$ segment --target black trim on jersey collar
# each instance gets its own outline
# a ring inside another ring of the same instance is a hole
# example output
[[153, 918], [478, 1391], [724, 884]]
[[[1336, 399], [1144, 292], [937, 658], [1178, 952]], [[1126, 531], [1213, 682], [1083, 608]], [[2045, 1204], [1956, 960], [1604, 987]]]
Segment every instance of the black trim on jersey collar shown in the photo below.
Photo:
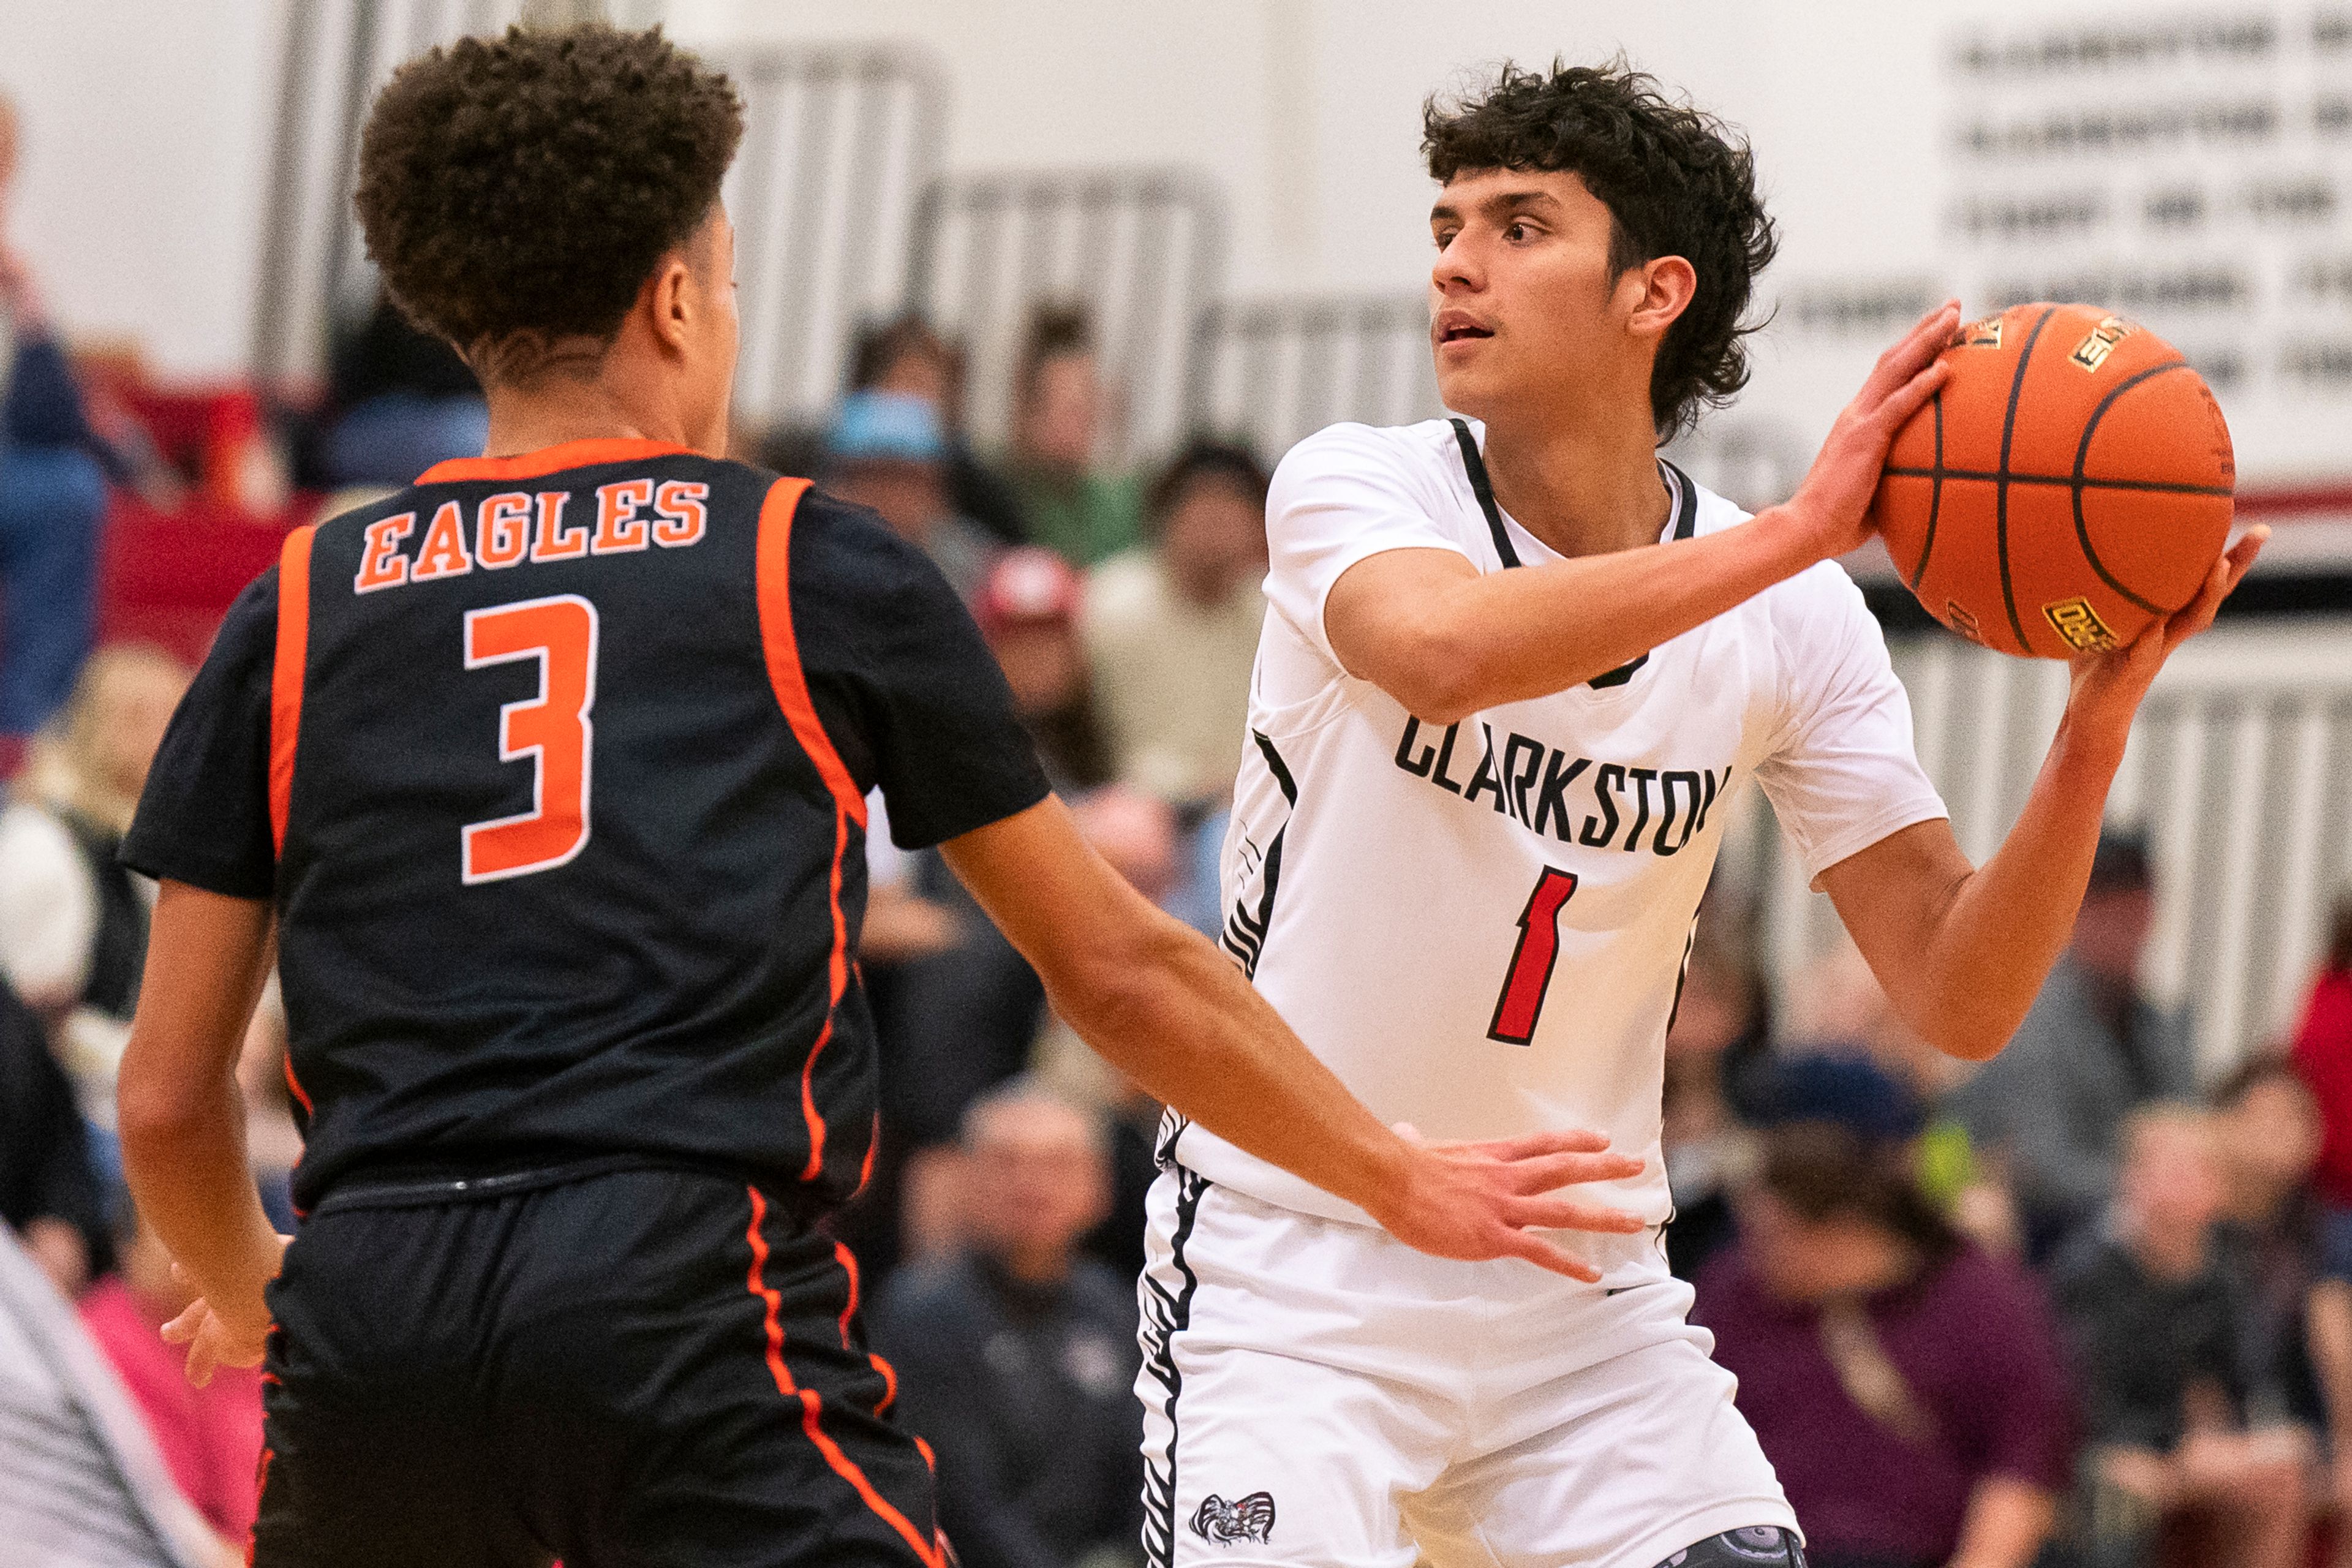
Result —
[[1521, 564], [1503, 522], [1480, 452], [1466, 421], [1456, 416], [1450, 421], [1457, 439], [1470, 485], [1487, 521], [1497, 553], [1505, 568], [1516, 568]]
[[[1482, 456], [1466, 421], [1455, 416], [1449, 421], [1455, 435], [1469, 483], [1486, 518], [1501, 563], [1507, 570], [1522, 564], [1508, 537]], [[1660, 458], [1659, 464], [1677, 499], [1675, 514], [1669, 537], [1675, 542], [1695, 537], [1696, 488], [1685, 474], [1673, 464]], [[1606, 689], [1623, 685], [1647, 662], [1647, 653], [1588, 682], [1593, 689]]]

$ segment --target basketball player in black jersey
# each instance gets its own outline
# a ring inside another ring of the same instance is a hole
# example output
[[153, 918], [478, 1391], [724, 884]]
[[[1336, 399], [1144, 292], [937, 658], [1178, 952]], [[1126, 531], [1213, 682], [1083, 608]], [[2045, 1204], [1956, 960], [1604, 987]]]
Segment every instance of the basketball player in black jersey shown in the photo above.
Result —
[[[1232, 966], [1112, 876], [1047, 791], [985, 647], [936, 570], [871, 516], [786, 479], [720, 459], [736, 345], [731, 231], [718, 194], [741, 128], [733, 89], [655, 34], [590, 28], [467, 41], [406, 66], [380, 97], [363, 138], [358, 201], [371, 253], [402, 307], [467, 355], [491, 404], [488, 456], [439, 466], [390, 499], [301, 531], [233, 607], [162, 749], [124, 856], [162, 883], [142, 1005], [120, 1079], [121, 1136], [136, 1199], [203, 1298], [166, 1332], [189, 1343], [189, 1374], [267, 1359], [267, 1446], [255, 1562], [283, 1564], [943, 1563], [925, 1449], [889, 1423], [892, 1373], [865, 1349], [854, 1263], [814, 1223], [859, 1186], [874, 1145], [872, 1027], [856, 975], [866, 791], [879, 786], [901, 845], [935, 844], [1042, 975], [1057, 1008], [1110, 1059], [1200, 1123], [1363, 1206], [1412, 1245], [1455, 1258], [1512, 1257], [1592, 1279], [1538, 1229], [1621, 1225], [1557, 1189], [1633, 1167], [1586, 1133], [1477, 1147], [1422, 1148], [1384, 1129], [1308, 1055]], [[234, 1059], [274, 951], [291, 1029], [289, 1078], [305, 1122], [298, 1239], [273, 1236], [246, 1170]]]

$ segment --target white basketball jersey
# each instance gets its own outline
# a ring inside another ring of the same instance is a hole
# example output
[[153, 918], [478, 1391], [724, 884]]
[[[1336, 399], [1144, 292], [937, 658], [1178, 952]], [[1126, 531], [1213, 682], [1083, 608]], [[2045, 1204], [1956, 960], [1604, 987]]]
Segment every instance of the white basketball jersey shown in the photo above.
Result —
[[[1421, 724], [1383, 690], [1344, 671], [1323, 629], [1325, 595], [1349, 566], [1399, 547], [1449, 549], [1489, 573], [1560, 557], [1487, 502], [1475, 426], [1439, 420], [1395, 429], [1338, 425], [1303, 441], [1280, 464], [1268, 500], [1270, 605], [1253, 681], [1251, 730], [1223, 858], [1223, 946], [1308, 1047], [1384, 1121], [1410, 1121], [1431, 1140], [1496, 1138], [1542, 1129], [1595, 1129], [1647, 1163], [1640, 1177], [1579, 1192], [1663, 1225], [1671, 1207], [1659, 1145], [1664, 1046], [1699, 902], [1737, 794], [1752, 778], [1764, 788], [1811, 875], [1945, 807], [1914, 758], [1908, 705], [1863, 597], [1834, 562], [1803, 571], [1588, 686], [1483, 710], [1448, 727]], [[1185, 1167], [1260, 1199], [1315, 1214], [1362, 1222], [1361, 1211], [1173, 1117], [1162, 1142]], [[1662, 464], [1672, 503], [1666, 537], [1692, 537], [1741, 525], [1747, 514]], [[1663, 1269], [1654, 1236], [1635, 1252], [1602, 1248], [1640, 1273]]]

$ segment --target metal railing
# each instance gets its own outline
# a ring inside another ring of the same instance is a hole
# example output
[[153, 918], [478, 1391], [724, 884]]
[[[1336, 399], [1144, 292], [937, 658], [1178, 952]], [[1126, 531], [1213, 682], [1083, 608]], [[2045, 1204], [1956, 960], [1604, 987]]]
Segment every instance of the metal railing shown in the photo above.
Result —
[[1303, 437], [1338, 421], [1399, 426], [1442, 414], [1428, 336], [1429, 307], [1418, 295], [1215, 301], [1203, 311], [1194, 347], [1190, 415], [1194, 427], [1249, 441], [1269, 464]]
[[982, 447], [1003, 445], [1008, 435], [1017, 361], [1032, 307], [1051, 300], [1084, 304], [1093, 316], [1098, 361], [1124, 400], [1123, 416], [1104, 437], [1104, 460], [1118, 466], [1162, 454], [1189, 426], [1192, 346], [1200, 314], [1223, 283], [1225, 230], [1223, 197], [1212, 184], [1189, 170], [1112, 169], [947, 175], [925, 191], [914, 228], [908, 299], [942, 331], [961, 337], [968, 357], [966, 424]]
[[940, 163], [946, 88], [937, 63], [919, 50], [888, 46], [715, 52], [709, 58], [736, 82], [747, 110], [744, 140], [723, 191], [736, 230], [741, 342], [735, 393], [738, 412], [755, 422], [820, 419], [839, 395], [848, 348], [860, 321], [889, 314], [908, 294], [916, 210]]
[[[907, 296], [916, 203], [940, 167], [946, 86], [932, 59], [914, 48], [879, 45], [723, 50], [709, 57], [734, 79], [746, 107], [745, 139], [724, 190], [736, 224], [743, 331], [738, 404], [754, 420], [819, 417], [838, 392], [847, 347], [860, 319], [888, 313]], [[359, 139], [368, 107], [396, 65], [430, 47], [523, 21], [569, 20], [543, 0], [297, 0], [289, 5], [253, 346], [254, 370], [267, 379], [322, 374], [336, 322], [365, 313], [376, 285], [352, 205]], [[609, 0], [571, 6], [637, 27], [659, 21], [662, 0]]]
[[266, 380], [319, 375], [325, 367], [332, 325], [345, 312], [363, 312], [373, 299], [374, 281], [351, 202], [361, 132], [373, 98], [397, 65], [422, 51], [468, 35], [500, 31], [522, 16], [526, 0], [288, 0], [278, 113], [257, 292], [252, 355], [254, 373]]

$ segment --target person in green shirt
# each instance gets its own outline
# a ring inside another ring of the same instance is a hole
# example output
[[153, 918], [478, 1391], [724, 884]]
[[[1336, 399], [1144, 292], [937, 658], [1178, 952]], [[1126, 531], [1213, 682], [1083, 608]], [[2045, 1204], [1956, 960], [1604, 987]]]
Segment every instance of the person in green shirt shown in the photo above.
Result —
[[1082, 306], [1045, 304], [1033, 314], [1015, 383], [1011, 450], [1004, 467], [1028, 519], [1032, 541], [1055, 551], [1081, 570], [1138, 543], [1142, 532], [1142, 484], [1137, 474], [1102, 472], [1094, 466], [1094, 451], [1108, 398], [1096, 359], [1092, 325]]

